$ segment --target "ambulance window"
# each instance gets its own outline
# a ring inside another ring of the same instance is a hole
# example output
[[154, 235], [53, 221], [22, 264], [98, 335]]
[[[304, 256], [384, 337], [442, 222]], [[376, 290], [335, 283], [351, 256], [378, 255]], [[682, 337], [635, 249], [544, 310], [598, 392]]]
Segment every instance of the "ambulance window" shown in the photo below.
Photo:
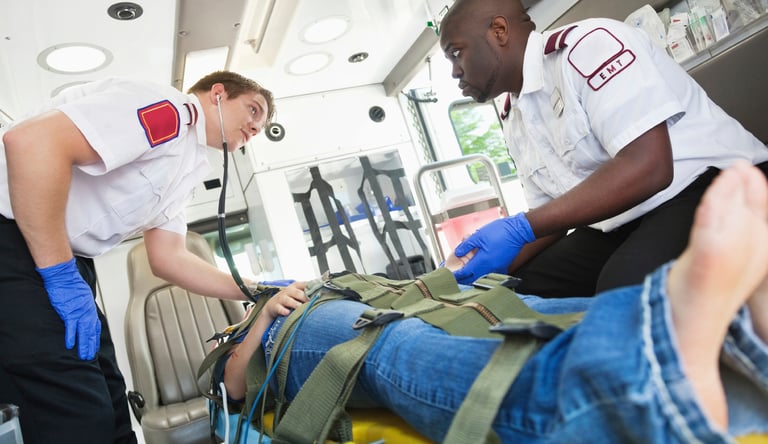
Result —
[[[514, 178], [516, 174], [516, 168], [513, 161], [508, 153], [496, 108], [492, 102], [486, 103], [478, 103], [472, 100], [454, 101], [449, 108], [449, 113], [454, 131], [463, 154], [484, 154], [491, 158], [497, 166], [499, 174], [502, 180]], [[479, 164], [469, 166], [470, 174], [475, 182], [482, 181], [486, 178], [480, 176], [485, 173], [484, 168]]]
[[[275, 251], [273, 242], [261, 233], [258, 240], [255, 237], [253, 229], [258, 229], [251, 226], [247, 212], [245, 210], [228, 213], [225, 219], [225, 226], [227, 242], [235, 267], [242, 278], [257, 281], [283, 279], [282, 271]], [[220, 242], [217, 218], [211, 218], [189, 224], [188, 229], [202, 235], [206, 240], [211, 248], [216, 266], [223, 271], [230, 273], [229, 266]]]

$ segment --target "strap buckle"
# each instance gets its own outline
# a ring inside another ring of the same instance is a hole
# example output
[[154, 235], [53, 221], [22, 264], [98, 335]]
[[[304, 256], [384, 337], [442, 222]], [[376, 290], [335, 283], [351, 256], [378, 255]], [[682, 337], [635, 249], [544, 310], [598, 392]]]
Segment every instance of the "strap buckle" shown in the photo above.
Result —
[[361, 301], [362, 299], [361, 295], [355, 291], [350, 288], [343, 288], [330, 281], [323, 282], [323, 287], [327, 290], [331, 291], [344, 297], [344, 299], [355, 301]]
[[504, 335], [529, 334], [537, 338], [546, 339], [552, 339], [564, 330], [552, 324], [536, 319], [509, 318], [489, 328], [489, 331], [503, 334]]
[[507, 288], [513, 290], [522, 282], [522, 279], [514, 276], [509, 276], [504, 279], [499, 281], [492, 279], [491, 275], [486, 275], [472, 283], [472, 287], [480, 289], [489, 290], [497, 286], [502, 286]]
[[370, 326], [376, 326], [383, 325], [395, 320], [403, 317], [404, 313], [399, 311], [382, 309], [366, 309], [360, 316], [353, 325], [353, 329], [359, 329]]

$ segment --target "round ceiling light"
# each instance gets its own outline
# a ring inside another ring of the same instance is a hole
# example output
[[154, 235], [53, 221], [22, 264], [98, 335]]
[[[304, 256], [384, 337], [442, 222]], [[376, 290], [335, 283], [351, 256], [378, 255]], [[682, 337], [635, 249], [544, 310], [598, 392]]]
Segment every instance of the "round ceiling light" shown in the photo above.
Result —
[[95, 71], [108, 65], [113, 59], [112, 53], [105, 49], [95, 45], [84, 43], [70, 43], [51, 46], [40, 53], [37, 59], [39, 65], [45, 69], [56, 73], [65, 74], [77, 74]]
[[301, 37], [305, 42], [316, 44], [323, 43], [334, 40], [342, 36], [349, 28], [349, 18], [342, 16], [332, 16], [314, 22], [307, 26], [302, 32]]
[[323, 52], [316, 52], [303, 55], [296, 58], [289, 62], [286, 66], [286, 72], [295, 75], [305, 75], [320, 71], [329, 65], [332, 61], [332, 57], [330, 54]]

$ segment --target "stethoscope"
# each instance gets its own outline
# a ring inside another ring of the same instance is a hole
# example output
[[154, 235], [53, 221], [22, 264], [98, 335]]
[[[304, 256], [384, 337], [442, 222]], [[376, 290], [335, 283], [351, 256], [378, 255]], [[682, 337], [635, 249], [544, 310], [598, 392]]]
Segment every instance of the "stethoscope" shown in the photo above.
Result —
[[233, 259], [232, 254], [227, 241], [225, 228], [226, 210], [225, 212], [226, 191], [228, 180], [228, 164], [229, 154], [228, 147], [223, 126], [224, 125], [221, 108], [221, 97], [218, 93], [216, 96], [224, 156], [222, 185], [218, 205], [218, 212], [217, 216], [219, 240], [223, 255], [226, 261], [233, 279], [243, 294], [252, 302], [256, 302], [261, 293], [252, 291], [243, 281], [238, 271]]

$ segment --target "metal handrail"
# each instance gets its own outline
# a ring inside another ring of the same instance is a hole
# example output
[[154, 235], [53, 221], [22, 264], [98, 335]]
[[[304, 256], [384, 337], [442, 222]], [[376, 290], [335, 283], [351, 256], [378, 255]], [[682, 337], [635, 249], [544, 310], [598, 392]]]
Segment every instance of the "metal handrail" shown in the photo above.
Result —
[[505, 213], [503, 214], [508, 214], [507, 207], [500, 184], [501, 182], [495, 165], [487, 155], [481, 154], [470, 154], [458, 158], [435, 162], [422, 166], [417, 172], [414, 178], [414, 188], [421, 212], [427, 226], [428, 233], [435, 255], [441, 264], [445, 259], [444, 255], [440, 246], [434, 224], [434, 216], [428, 206], [427, 201], [422, 188], [422, 178], [426, 173], [430, 173], [458, 166], [477, 162], [482, 163], [488, 172], [488, 176], [498, 199], [499, 205]]

